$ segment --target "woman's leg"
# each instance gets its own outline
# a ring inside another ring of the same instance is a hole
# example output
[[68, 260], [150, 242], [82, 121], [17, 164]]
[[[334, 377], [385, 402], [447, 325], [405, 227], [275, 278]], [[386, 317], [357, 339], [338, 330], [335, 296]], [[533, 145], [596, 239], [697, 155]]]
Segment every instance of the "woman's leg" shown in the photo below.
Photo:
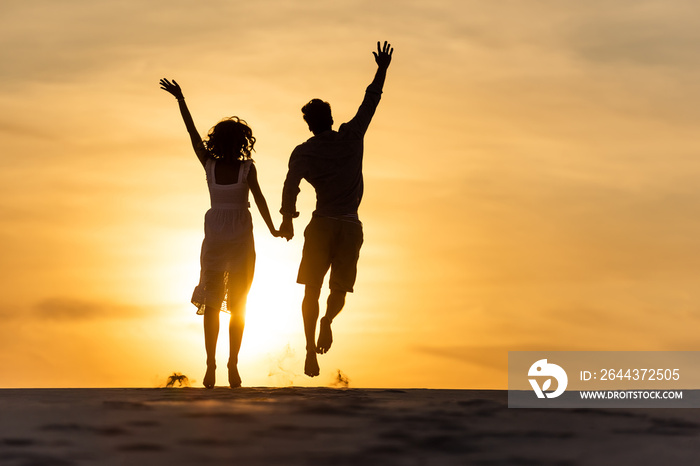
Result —
[[216, 356], [216, 349], [220, 325], [219, 321], [220, 309], [207, 305], [204, 312], [204, 325], [205, 347], [207, 358], [206, 362], [207, 366], [207, 370], [204, 378], [203, 383], [206, 388], [213, 388], [215, 384], [215, 380], [216, 364], [215, 360]]
[[229, 382], [231, 388], [236, 388], [241, 386], [241, 380], [237, 369], [238, 355], [241, 345], [245, 322], [245, 309], [250, 285], [246, 283], [232, 283], [232, 277], [229, 277], [229, 285], [228, 296], [231, 315], [229, 329], [230, 355], [228, 364]]
[[224, 272], [216, 271], [204, 271], [203, 281], [206, 297], [206, 302], [203, 321], [204, 323], [204, 330], [207, 370], [202, 384], [207, 388], [213, 388], [215, 384], [216, 372], [216, 350], [220, 325], [220, 316], [221, 304], [224, 298], [224, 288], [225, 276]]

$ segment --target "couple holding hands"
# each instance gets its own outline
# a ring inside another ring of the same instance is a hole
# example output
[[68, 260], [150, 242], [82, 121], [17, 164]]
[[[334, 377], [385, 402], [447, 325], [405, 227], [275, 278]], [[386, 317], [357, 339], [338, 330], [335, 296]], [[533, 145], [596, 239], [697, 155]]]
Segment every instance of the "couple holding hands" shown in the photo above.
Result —
[[[328, 351], [332, 343], [331, 323], [344, 307], [346, 293], [353, 291], [363, 234], [358, 209], [363, 193], [363, 139], [378, 104], [393, 51], [389, 43], [378, 44], [374, 57], [377, 64], [377, 71], [355, 116], [334, 131], [330, 104], [319, 99], [313, 99], [302, 108], [303, 117], [314, 136], [293, 150], [283, 188], [281, 212], [283, 220], [278, 231], [274, 226], [266, 201], [262, 193], [251, 154], [256, 140], [246, 122], [236, 117], [227, 118], [212, 127], [205, 141], [200, 137], [187, 106], [181, 89], [175, 80], [161, 79], [160, 86], [176, 98], [196, 155], [204, 168], [212, 206], [205, 214], [205, 235], [201, 251], [201, 267], [200, 280], [193, 293], [192, 302], [203, 316], [207, 368], [203, 383], [206, 388], [214, 388], [216, 363], [215, 357], [219, 328], [219, 315], [222, 310], [230, 312], [230, 355], [228, 363], [229, 385], [233, 388], [242, 386], [237, 365], [244, 327], [246, 299], [253, 280], [255, 257], [252, 223], [248, 200], [250, 191], [262, 217], [273, 236], [291, 240], [294, 234], [293, 219], [297, 217], [296, 204], [301, 179], [306, 179], [316, 191], [316, 208], [304, 233], [305, 239], [297, 282], [306, 286], [302, 306], [306, 345], [305, 374], [312, 377], [320, 374], [317, 355]], [[316, 331], [319, 315], [319, 300], [322, 284], [330, 268], [329, 293], [325, 315], [320, 319], [319, 335], [316, 341]]]

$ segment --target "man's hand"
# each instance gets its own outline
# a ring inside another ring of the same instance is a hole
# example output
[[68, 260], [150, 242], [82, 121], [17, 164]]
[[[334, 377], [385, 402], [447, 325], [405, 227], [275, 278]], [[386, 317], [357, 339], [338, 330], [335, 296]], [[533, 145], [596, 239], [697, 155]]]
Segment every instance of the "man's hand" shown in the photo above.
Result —
[[161, 89], [165, 90], [174, 96], [178, 100], [183, 100], [184, 98], [181, 88], [177, 82], [173, 79], [171, 83], [168, 79], [161, 79], [160, 81]]
[[292, 217], [284, 217], [279, 230], [280, 236], [284, 237], [288, 241], [292, 239], [294, 235], [293, 222]]
[[380, 42], [377, 42], [377, 52], [373, 52], [374, 57], [377, 64], [379, 68], [387, 69], [390, 64], [393, 52], [393, 49], [389, 43], [385, 41], [382, 48]]

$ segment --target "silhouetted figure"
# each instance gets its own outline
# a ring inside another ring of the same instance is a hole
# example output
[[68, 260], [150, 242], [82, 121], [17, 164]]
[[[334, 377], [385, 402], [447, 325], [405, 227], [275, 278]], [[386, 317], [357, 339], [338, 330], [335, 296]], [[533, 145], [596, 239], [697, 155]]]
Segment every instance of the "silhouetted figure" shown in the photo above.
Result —
[[[317, 200], [315, 211], [305, 231], [305, 242], [297, 282], [306, 286], [302, 306], [306, 343], [305, 374], [311, 377], [318, 376], [320, 371], [316, 354], [327, 353], [332, 343], [331, 323], [343, 308], [347, 292], [352, 292], [355, 281], [360, 248], [363, 242], [362, 224], [357, 214], [363, 193], [363, 138], [379, 102], [393, 50], [386, 41], [382, 46], [378, 41], [377, 52], [373, 52], [378, 67], [374, 79], [367, 89], [363, 101], [354, 117], [334, 132], [330, 104], [319, 99], [313, 99], [302, 108], [303, 116], [314, 136], [294, 149], [289, 160], [289, 170], [284, 184], [281, 211], [284, 217], [279, 232], [289, 241], [293, 236], [293, 218], [297, 218], [296, 203], [301, 179], [305, 179], [315, 188]], [[318, 342], [314, 343], [319, 310], [319, 300], [322, 284], [330, 267], [330, 289], [325, 316], [321, 318]]]
[[215, 384], [215, 358], [219, 329], [219, 316], [221, 309], [230, 312], [230, 357], [228, 363], [229, 384], [233, 388], [242, 386], [237, 366], [244, 325], [246, 300], [253, 279], [255, 260], [252, 220], [249, 208], [248, 194], [250, 190], [261, 215], [273, 236], [280, 236], [273, 224], [267, 204], [259, 186], [256, 169], [251, 156], [255, 140], [246, 122], [235, 117], [223, 119], [209, 131], [207, 140], [203, 141], [196, 129], [180, 87], [175, 80], [160, 79], [161, 88], [175, 96], [197, 157], [204, 167], [211, 200], [211, 207], [205, 214], [205, 236], [201, 251], [201, 269], [200, 280], [193, 293], [192, 302], [197, 308], [197, 314], [203, 314], [207, 370], [203, 382], [205, 388], [213, 388]]

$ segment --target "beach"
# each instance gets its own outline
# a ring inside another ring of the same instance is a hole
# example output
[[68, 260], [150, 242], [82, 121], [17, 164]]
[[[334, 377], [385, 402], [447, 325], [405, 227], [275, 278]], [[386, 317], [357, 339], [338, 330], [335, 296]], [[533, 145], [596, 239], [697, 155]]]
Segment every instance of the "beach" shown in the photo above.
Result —
[[697, 409], [508, 409], [506, 391], [411, 389], [275, 388], [210, 389], [195, 388], [35, 389], [0, 389], [0, 465], [161, 465], [186, 464], [229, 465], [466, 465], [622, 465], [695, 464], [700, 454], [700, 421]]

